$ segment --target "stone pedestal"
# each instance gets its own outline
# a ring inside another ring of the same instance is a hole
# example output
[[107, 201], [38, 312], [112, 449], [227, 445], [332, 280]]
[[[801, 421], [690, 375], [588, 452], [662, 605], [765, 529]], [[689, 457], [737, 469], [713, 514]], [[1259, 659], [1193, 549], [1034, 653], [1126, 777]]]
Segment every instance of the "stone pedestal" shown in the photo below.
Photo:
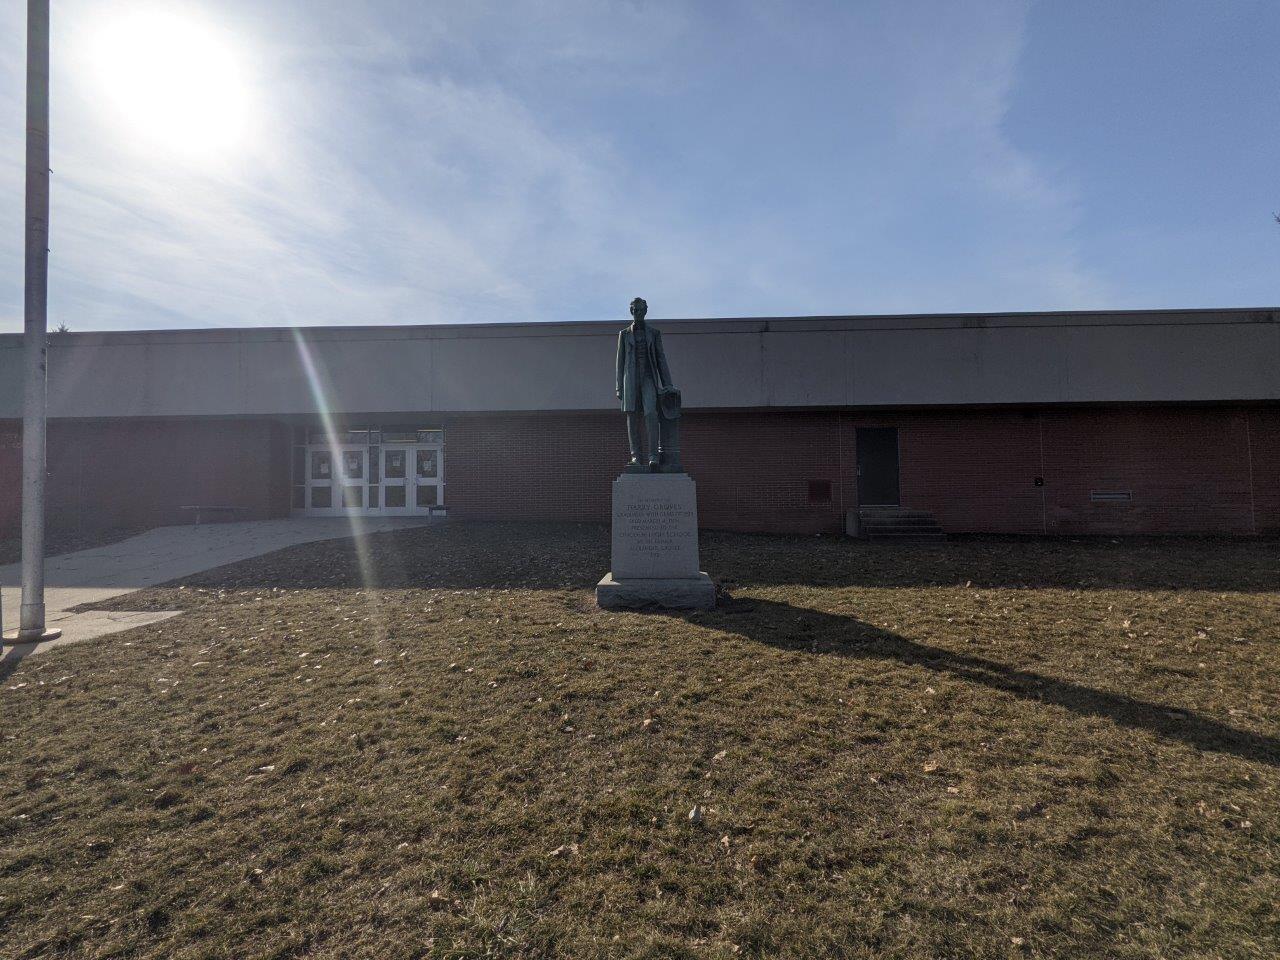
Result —
[[599, 606], [611, 609], [653, 607], [680, 609], [709, 609], [715, 606], [715, 586], [707, 574], [699, 571], [695, 483], [685, 473], [623, 473], [613, 484], [611, 572], [597, 584], [596, 595]]

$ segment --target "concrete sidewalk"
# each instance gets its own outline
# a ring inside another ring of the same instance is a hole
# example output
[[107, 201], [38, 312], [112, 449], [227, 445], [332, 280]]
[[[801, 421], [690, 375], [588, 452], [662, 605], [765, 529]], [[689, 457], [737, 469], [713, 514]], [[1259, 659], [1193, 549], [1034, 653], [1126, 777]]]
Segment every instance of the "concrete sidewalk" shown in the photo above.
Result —
[[[162, 527], [109, 545], [46, 559], [46, 624], [63, 630], [62, 638], [48, 643], [10, 646], [11, 652], [21, 657], [54, 646], [89, 639], [174, 616], [181, 611], [151, 612], [69, 612], [75, 606], [107, 599], [298, 544], [353, 536], [353, 522], [343, 518], [303, 518]], [[0, 594], [6, 631], [18, 625], [20, 606], [20, 564], [0, 566]], [[355, 518], [360, 532], [369, 533], [433, 523], [429, 518]]]

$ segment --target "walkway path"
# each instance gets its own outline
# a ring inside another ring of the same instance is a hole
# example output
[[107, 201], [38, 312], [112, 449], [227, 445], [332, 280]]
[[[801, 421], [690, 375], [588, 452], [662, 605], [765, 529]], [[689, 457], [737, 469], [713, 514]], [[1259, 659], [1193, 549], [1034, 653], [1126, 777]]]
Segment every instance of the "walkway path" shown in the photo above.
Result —
[[[162, 527], [109, 545], [49, 558], [46, 562], [46, 624], [63, 630], [62, 638], [46, 643], [11, 647], [20, 657], [65, 643], [95, 638], [177, 615], [178, 611], [70, 613], [72, 607], [107, 599], [298, 544], [352, 536], [352, 523], [340, 518], [301, 518]], [[20, 608], [20, 564], [0, 566], [3, 625], [7, 631], [17, 626]], [[422, 518], [359, 518], [360, 530], [371, 533], [432, 522]]]

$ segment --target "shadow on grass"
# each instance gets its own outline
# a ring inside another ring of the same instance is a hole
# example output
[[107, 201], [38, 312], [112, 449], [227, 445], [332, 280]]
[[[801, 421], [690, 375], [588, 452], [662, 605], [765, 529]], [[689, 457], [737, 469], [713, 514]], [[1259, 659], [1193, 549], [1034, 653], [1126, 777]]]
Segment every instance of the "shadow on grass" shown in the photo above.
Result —
[[877, 543], [829, 536], [805, 538], [701, 532], [703, 567], [721, 579], [741, 584], [884, 588], [952, 587], [968, 583], [977, 588], [1159, 591], [1200, 590], [1259, 593], [1280, 591], [1280, 542], [1275, 539], [1239, 539], [1204, 537], [1055, 538], [966, 537], [940, 542]]
[[37, 644], [14, 644], [3, 646], [3, 655], [0, 659], [0, 683], [6, 682], [14, 672], [20, 663], [35, 650]]
[[1200, 714], [1011, 667], [997, 661], [929, 646], [853, 618], [761, 599], [727, 600], [714, 611], [686, 615], [689, 621], [782, 649], [808, 651], [821, 655], [868, 659], [885, 659], [947, 675], [1023, 699], [1057, 706], [1082, 716], [1099, 717], [1128, 728], [1140, 730], [1202, 750], [1226, 754], [1272, 766], [1280, 766], [1280, 739], [1237, 729]]

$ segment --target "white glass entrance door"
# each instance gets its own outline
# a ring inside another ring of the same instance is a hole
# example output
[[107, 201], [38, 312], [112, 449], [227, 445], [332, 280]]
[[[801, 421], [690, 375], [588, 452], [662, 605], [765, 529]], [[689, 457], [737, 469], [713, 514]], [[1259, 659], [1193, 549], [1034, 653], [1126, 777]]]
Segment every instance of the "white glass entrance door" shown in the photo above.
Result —
[[407, 515], [413, 513], [413, 504], [412, 491], [409, 479], [409, 466], [412, 454], [412, 448], [405, 446], [383, 446], [381, 450], [382, 464], [382, 513], [388, 515]]
[[364, 511], [368, 470], [368, 453], [365, 447], [311, 445], [308, 449], [306, 514], [322, 516]]
[[437, 447], [416, 446], [413, 450], [414, 502], [418, 513], [428, 513], [432, 508], [443, 506], [443, 478], [441, 449]]
[[380, 516], [426, 516], [444, 506], [443, 448], [441, 443], [392, 443], [379, 444], [310, 444], [305, 448], [306, 490], [304, 513], [309, 516], [339, 516], [353, 514]]
[[444, 506], [442, 459], [442, 448], [438, 445], [412, 444], [384, 444], [381, 450], [382, 515], [430, 515], [434, 509]]
[[336, 507], [337, 500], [334, 495], [334, 475], [333, 452], [330, 448], [312, 445], [308, 449], [306, 464], [307, 472], [306, 476], [307, 494], [305, 510], [308, 515], [322, 515], [333, 512]]
[[365, 488], [368, 476], [368, 453], [366, 447], [341, 447], [341, 487], [339, 497], [341, 510], [349, 512], [363, 512], [366, 506], [365, 497]]

